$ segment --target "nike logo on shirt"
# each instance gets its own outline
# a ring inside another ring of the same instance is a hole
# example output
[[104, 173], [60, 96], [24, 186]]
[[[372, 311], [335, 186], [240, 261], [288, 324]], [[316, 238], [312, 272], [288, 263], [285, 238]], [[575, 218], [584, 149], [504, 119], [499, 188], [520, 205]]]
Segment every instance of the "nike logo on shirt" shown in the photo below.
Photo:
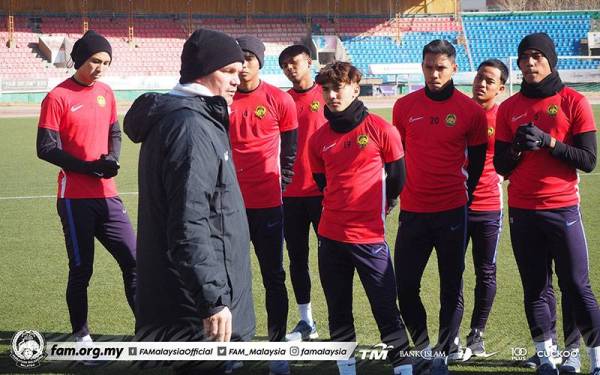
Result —
[[322, 152], [325, 152], [330, 149], [336, 145], [336, 143], [333, 143], [333, 144], [326, 146], [324, 146]]
[[527, 114], [528, 113], [524, 113], [522, 114], [517, 116], [513, 116], [512, 119], [513, 123], [514, 122], [520, 119], [521, 118], [525, 117]]
[[71, 112], [75, 112], [82, 108], [84, 106], [82, 105], [76, 105], [71, 107]]
[[419, 116], [421, 117], [410, 117], [408, 121], [410, 122], [408, 123], [412, 123], [424, 118], [424, 116]]

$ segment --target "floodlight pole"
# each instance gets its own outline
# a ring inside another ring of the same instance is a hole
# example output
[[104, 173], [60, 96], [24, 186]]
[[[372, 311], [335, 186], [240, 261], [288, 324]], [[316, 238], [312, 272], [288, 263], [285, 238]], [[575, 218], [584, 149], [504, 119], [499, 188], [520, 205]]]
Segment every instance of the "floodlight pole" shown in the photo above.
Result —
[[192, 0], [188, 0], [187, 4], [188, 6], [187, 10], [189, 11], [187, 13], [188, 17], [188, 36], [190, 36], [191, 35], [193, 31], [192, 18]]
[[134, 38], [134, 34], [133, 13], [133, 0], [129, 0], [128, 19], [128, 43], [133, 43]]
[[88, 10], [87, 8], [88, 2], [87, 0], [83, 0], [81, 1], [82, 19], [82, 33], [85, 34], [89, 29]]
[[14, 31], [14, 15], [13, 0], [9, 0], [8, 16], [7, 20], [8, 38], [7, 44], [8, 48], [12, 48], [15, 47]]

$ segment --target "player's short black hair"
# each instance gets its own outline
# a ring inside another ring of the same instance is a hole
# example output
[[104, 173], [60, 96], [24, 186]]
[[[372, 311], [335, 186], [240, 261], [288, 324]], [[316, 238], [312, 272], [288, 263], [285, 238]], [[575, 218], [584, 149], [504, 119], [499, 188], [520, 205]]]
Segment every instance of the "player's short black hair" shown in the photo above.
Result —
[[497, 68], [500, 72], [501, 74], [500, 79], [503, 85], [504, 84], [505, 84], [508, 78], [509, 73], [507, 67], [501, 60], [497, 59], [487, 59], [479, 64], [477, 71], [478, 71], [483, 67], [490, 67]]
[[303, 54], [310, 58], [311, 57], [310, 50], [306, 46], [297, 44], [289, 46], [283, 50], [279, 56], [278, 60], [280, 68], [283, 68], [284, 63], [287, 59], [292, 58], [298, 55]]
[[424, 60], [426, 54], [432, 54], [436, 55], [441, 54], [447, 55], [449, 59], [456, 59], [456, 51], [453, 45], [449, 41], [437, 39], [430, 42], [424, 46], [422, 56]]

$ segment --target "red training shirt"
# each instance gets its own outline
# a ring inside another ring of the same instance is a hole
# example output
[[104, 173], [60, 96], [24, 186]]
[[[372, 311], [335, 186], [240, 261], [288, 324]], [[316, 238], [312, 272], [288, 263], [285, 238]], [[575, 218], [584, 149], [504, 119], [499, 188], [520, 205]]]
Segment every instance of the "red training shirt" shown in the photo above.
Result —
[[487, 122], [488, 143], [486, 153], [486, 157], [483, 171], [473, 196], [473, 200], [470, 207], [471, 211], [500, 211], [502, 208], [502, 193], [501, 186], [502, 178], [496, 171], [493, 164], [493, 160], [495, 145], [496, 115], [499, 107], [496, 103], [493, 107], [485, 111]]
[[318, 229], [319, 235], [337, 241], [357, 244], [376, 243], [385, 241], [384, 231], [386, 202], [384, 164], [398, 160], [404, 156], [401, 139], [396, 129], [376, 115], [370, 114], [357, 127], [347, 133], [338, 133], [332, 130], [328, 123], [316, 131], [309, 141], [309, 155], [312, 173], [325, 173], [327, 183], [324, 193], [323, 210]]
[[479, 145], [487, 143], [487, 128], [484, 110], [470, 98], [456, 89], [448, 100], [435, 101], [427, 97], [423, 88], [397, 100], [393, 109], [393, 123], [398, 129], [403, 140], [406, 157], [407, 180], [402, 192], [400, 202], [402, 210], [417, 212], [438, 212], [452, 209], [465, 205], [468, 201], [466, 164], [467, 158], [467, 147]]
[[[505, 142], [512, 142], [518, 127], [532, 122], [539, 128], [561, 142], [571, 145], [573, 135], [596, 130], [592, 109], [586, 98], [571, 88], [565, 87], [555, 95], [542, 99], [528, 98], [519, 93], [515, 94], [501, 104], [498, 113], [496, 139]], [[509, 176], [508, 195], [508, 203], [510, 207], [526, 209], [554, 209], [579, 204], [578, 177], [576, 168], [552, 156], [548, 147], [540, 150], [523, 152], [521, 159]]]
[[295, 105], [290, 95], [265, 82], [261, 81], [256, 89], [248, 93], [238, 91], [231, 106], [229, 134], [232, 146], [234, 162], [238, 179], [246, 208], [267, 208], [280, 206], [282, 202], [280, 162], [280, 133], [296, 129], [298, 125]]
[[[110, 126], [117, 121], [116, 103], [113, 92], [109, 86], [101, 82], [97, 82], [90, 86], [79, 85], [74, 79], [69, 78], [50, 91], [42, 102], [38, 126], [59, 132], [63, 151], [78, 159], [86, 161], [93, 161], [108, 153], [108, 142]], [[75, 199], [82, 198], [107, 198], [119, 195], [114, 180], [94, 177], [90, 175], [61, 170], [58, 176], [58, 197]]]
[[291, 182], [283, 193], [283, 197], [303, 197], [318, 196], [322, 195], [313, 179], [309, 161], [308, 150], [308, 141], [314, 132], [326, 122], [324, 114], [324, 109], [325, 103], [323, 98], [321, 85], [314, 84], [314, 86], [306, 91], [298, 92], [293, 89], [288, 90], [296, 105], [298, 121], [298, 132], [297, 155], [293, 170], [294, 174]]

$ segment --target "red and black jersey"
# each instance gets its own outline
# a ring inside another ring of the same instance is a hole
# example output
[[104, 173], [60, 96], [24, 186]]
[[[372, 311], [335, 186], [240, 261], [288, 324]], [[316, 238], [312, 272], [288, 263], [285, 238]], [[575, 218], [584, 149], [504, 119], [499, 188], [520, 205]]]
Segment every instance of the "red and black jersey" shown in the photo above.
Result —
[[400, 136], [395, 128], [376, 115], [370, 114], [357, 127], [347, 133], [340, 133], [333, 131], [328, 123], [317, 130], [309, 141], [309, 155], [312, 173], [324, 173], [327, 183], [324, 193], [323, 210], [318, 229], [319, 235], [341, 242], [360, 244], [381, 242], [385, 240], [384, 231], [386, 202], [384, 164], [401, 159], [404, 155]]
[[[561, 91], [550, 97], [539, 99], [526, 97], [519, 92], [500, 104], [497, 117], [496, 139], [505, 142], [512, 142], [519, 126], [533, 122], [536, 126], [562, 143], [572, 145], [572, 136], [596, 130], [592, 109], [586, 98], [571, 88], [564, 87]], [[519, 162], [509, 176], [508, 201], [510, 207], [526, 209], [554, 209], [579, 204], [578, 176], [575, 168], [552, 156], [548, 147], [537, 151], [527, 151], [523, 153]]]
[[397, 100], [393, 109], [393, 123], [399, 131], [404, 144], [407, 180], [402, 192], [400, 202], [402, 210], [417, 212], [436, 212], [450, 210], [466, 204], [468, 200], [466, 163], [467, 159], [467, 147], [487, 144], [487, 128], [484, 110], [470, 98], [456, 89], [450, 98], [442, 101], [435, 101], [427, 97], [424, 88]]
[[502, 194], [501, 186], [502, 178], [496, 171], [493, 164], [493, 159], [495, 147], [495, 140], [496, 118], [499, 105], [495, 104], [491, 109], [485, 111], [487, 122], [488, 143], [486, 151], [486, 157], [483, 171], [473, 195], [473, 199], [469, 209], [475, 211], [498, 211], [502, 209]]
[[256, 89], [248, 93], [238, 91], [231, 106], [229, 134], [232, 146], [234, 163], [246, 208], [266, 208], [280, 206], [282, 202], [280, 161], [280, 134], [297, 128], [298, 124], [295, 105], [291, 96], [278, 88], [262, 81]]
[[[108, 153], [108, 143], [110, 126], [117, 121], [116, 102], [112, 91], [109, 86], [101, 82], [97, 82], [91, 86], [83, 86], [69, 78], [50, 91], [42, 102], [38, 126], [52, 130], [59, 133], [63, 151], [78, 159], [85, 161], [93, 161]], [[58, 198], [105, 198], [117, 196], [117, 190], [113, 179], [105, 179], [61, 169], [58, 176]]]
[[325, 103], [323, 98], [321, 85], [316, 84], [306, 91], [298, 92], [293, 89], [288, 90], [294, 101], [296, 106], [298, 122], [297, 155], [293, 170], [294, 174], [292, 181], [286, 188], [283, 194], [284, 197], [300, 197], [317, 196], [322, 195], [315, 183], [311, 172], [308, 154], [308, 141], [318, 128], [327, 122], [324, 115], [324, 109]]

